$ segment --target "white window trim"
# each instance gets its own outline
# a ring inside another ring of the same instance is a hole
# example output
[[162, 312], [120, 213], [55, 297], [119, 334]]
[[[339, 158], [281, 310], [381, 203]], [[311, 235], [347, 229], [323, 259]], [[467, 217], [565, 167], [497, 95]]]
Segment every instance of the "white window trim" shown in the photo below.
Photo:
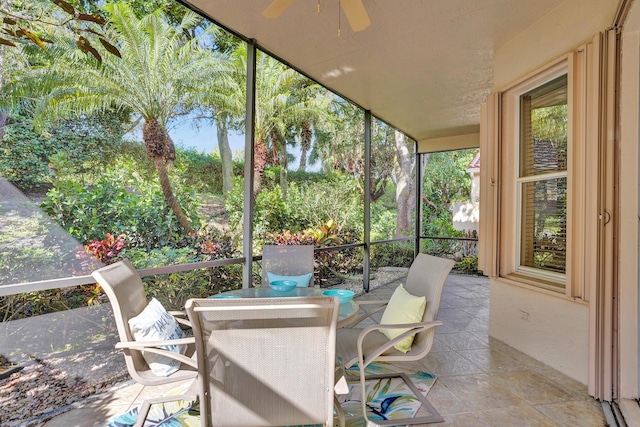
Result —
[[[571, 296], [570, 276], [569, 272], [571, 259], [567, 256], [565, 274], [552, 272], [520, 265], [520, 254], [521, 232], [520, 227], [522, 208], [520, 187], [522, 183], [557, 177], [567, 178], [567, 247], [571, 239], [572, 227], [571, 208], [572, 186], [571, 182], [572, 154], [572, 121], [573, 117], [572, 78], [568, 57], [564, 57], [545, 69], [529, 76], [503, 92], [502, 109], [503, 131], [502, 161], [514, 166], [510, 168], [503, 168], [500, 210], [501, 214], [499, 254], [500, 259], [499, 276], [520, 284], [562, 295]], [[520, 177], [520, 96], [563, 75], [568, 75], [568, 146], [567, 171], [555, 172], [524, 177]]]

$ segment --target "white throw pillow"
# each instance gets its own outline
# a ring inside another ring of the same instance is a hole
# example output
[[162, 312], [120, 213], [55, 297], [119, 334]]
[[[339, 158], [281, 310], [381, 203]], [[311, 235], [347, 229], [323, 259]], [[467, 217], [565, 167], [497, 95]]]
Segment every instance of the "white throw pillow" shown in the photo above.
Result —
[[[139, 315], [128, 320], [130, 329], [136, 341], [161, 341], [182, 338], [184, 334], [175, 318], [169, 314], [158, 300], [153, 298]], [[180, 362], [169, 357], [143, 351], [142, 354], [145, 360], [154, 374], [160, 376], [167, 376], [179, 370]], [[187, 347], [186, 345], [172, 345], [159, 347], [173, 352], [184, 354]]]

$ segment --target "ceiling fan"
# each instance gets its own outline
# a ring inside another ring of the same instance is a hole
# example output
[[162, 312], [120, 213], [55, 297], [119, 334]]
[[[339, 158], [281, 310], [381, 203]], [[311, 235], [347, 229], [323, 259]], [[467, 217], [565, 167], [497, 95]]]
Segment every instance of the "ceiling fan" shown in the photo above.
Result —
[[[371, 23], [370, 19], [363, 4], [363, 0], [339, 0], [342, 8], [348, 20], [353, 31], [356, 32], [366, 29]], [[269, 19], [277, 17], [287, 9], [295, 0], [274, 0], [263, 12], [264, 16]]]

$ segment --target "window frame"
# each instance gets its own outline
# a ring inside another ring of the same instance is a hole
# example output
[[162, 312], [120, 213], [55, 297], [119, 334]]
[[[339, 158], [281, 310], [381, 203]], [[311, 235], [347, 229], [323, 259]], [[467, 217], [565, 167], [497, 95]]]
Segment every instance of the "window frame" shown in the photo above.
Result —
[[[500, 173], [501, 179], [500, 198], [498, 210], [500, 215], [498, 245], [499, 267], [498, 275], [515, 283], [572, 297], [578, 296], [571, 285], [571, 257], [569, 253], [572, 242], [575, 225], [572, 217], [574, 192], [572, 176], [572, 171], [574, 160], [573, 119], [576, 115], [572, 88], [574, 68], [569, 57], [564, 57], [544, 69], [526, 77], [501, 93], [501, 145], [500, 149], [501, 167]], [[562, 76], [567, 75], [567, 170], [520, 177], [521, 136], [521, 96]], [[567, 178], [566, 239], [565, 249], [566, 253], [564, 274], [521, 265], [522, 213], [522, 183], [551, 179], [555, 178]]]

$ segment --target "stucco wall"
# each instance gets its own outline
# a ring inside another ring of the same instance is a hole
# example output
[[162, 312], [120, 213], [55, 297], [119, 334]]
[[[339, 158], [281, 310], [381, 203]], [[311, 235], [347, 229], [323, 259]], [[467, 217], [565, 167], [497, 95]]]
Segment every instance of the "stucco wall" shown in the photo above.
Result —
[[495, 279], [491, 281], [490, 296], [490, 335], [521, 351], [584, 384], [588, 383], [588, 319], [589, 313], [587, 305], [507, 283]]
[[612, 24], [619, 0], [559, 0], [557, 8], [523, 32], [495, 50], [494, 75], [494, 84], [495, 90], [502, 90], [521, 78], [559, 57], [590, 41], [595, 34], [606, 29]]

